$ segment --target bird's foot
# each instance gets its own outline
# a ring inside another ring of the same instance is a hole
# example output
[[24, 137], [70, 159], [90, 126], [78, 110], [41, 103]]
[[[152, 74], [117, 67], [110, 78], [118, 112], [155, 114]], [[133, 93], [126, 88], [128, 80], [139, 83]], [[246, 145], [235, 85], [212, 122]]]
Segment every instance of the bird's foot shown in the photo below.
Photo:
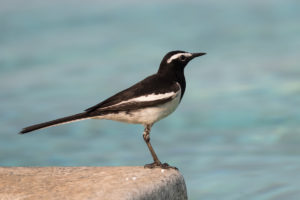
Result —
[[149, 169], [156, 168], [169, 169], [173, 169], [178, 170], [178, 168], [176, 167], [171, 166], [168, 164], [166, 163], [155, 162], [148, 164], [144, 165], [144, 168], [151, 168]]

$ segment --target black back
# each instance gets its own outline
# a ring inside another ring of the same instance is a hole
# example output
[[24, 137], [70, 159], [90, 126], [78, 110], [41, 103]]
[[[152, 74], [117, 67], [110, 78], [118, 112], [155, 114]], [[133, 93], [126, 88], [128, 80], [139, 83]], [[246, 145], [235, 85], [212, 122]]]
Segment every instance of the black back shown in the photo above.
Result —
[[[92, 112], [100, 108], [103, 108], [109, 106], [137, 97], [152, 94], [157, 94], [170, 92], [175, 91], [175, 92], [181, 89], [181, 99], [185, 91], [186, 86], [184, 74], [184, 68], [188, 62], [181, 62], [176, 60], [170, 63], [167, 62], [169, 58], [178, 53], [186, 53], [183, 51], [171, 51], [165, 55], [160, 65], [159, 69], [157, 73], [150, 76], [130, 87], [122, 91], [103, 101], [96, 105], [85, 110], [86, 112]], [[180, 89], [178, 86], [176, 82], [180, 83]]]

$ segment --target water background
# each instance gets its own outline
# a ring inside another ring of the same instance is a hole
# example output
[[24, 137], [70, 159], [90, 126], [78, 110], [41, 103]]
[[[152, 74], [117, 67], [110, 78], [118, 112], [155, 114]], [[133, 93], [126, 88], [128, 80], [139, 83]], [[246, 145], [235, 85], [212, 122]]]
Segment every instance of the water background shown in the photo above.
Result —
[[300, 199], [300, 11], [300, 1], [278, 0], [218, 1], [214, 0], [192, 1], [81, 1], [55, 0], [49, 1], [27, 0], [0, 1], [0, 166], [108, 166], [141, 165], [151, 162], [151, 157], [142, 138], [143, 127], [104, 120], [89, 120], [47, 129], [23, 136], [16, 134], [25, 126], [80, 112], [155, 72], [164, 54], [171, 50], [202, 51], [208, 54], [191, 62], [186, 69], [187, 89], [181, 104], [174, 113], [154, 126], [151, 133], [152, 143], [160, 159], [178, 167], [185, 178], [190, 199], [245, 199], [273, 199]]

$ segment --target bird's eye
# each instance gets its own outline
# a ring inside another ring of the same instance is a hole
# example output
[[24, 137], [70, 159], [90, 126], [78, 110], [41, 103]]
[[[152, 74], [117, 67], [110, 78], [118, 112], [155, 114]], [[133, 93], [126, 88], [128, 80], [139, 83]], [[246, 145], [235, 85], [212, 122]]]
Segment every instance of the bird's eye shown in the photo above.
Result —
[[187, 58], [183, 55], [181, 55], [180, 58], [181, 61], [185, 61], [186, 59]]

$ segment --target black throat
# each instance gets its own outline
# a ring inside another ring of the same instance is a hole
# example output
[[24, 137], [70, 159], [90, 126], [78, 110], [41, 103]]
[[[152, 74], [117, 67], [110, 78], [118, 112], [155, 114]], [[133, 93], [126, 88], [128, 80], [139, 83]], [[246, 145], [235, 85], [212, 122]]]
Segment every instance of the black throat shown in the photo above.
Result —
[[164, 66], [164, 65], [165, 64], [161, 63], [160, 67], [157, 73], [159, 75], [166, 80], [173, 82], [177, 82], [180, 84], [181, 90], [181, 98], [183, 97], [186, 87], [186, 83], [184, 73], [184, 67], [178, 66], [179, 67], [174, 66], [170, 66], [173, 64], [169, 64], [168, 66]]

